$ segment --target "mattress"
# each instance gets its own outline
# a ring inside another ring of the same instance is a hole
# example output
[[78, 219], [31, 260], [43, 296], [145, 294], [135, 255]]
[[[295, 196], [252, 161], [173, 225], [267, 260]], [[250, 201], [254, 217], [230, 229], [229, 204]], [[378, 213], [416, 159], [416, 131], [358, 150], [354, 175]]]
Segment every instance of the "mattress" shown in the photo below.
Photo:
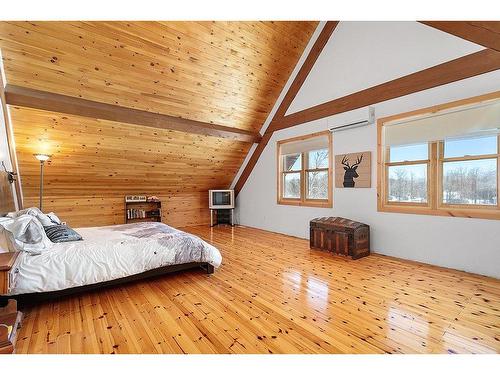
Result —
[[205, 262], [217, 267], [221, 264], [222, 257], [218, 249], [196, 236], [176, 229], [162, 223], [146, 222], [130, 224], [76, 229], [83, 237], [82, 241], [56, 243], [48, 250], [39, 255], [32, 255], [23, 251], [18, 257], [15, 265], [11, 271], [11, 283], [10, 295], [38, 292], [47, 292], [103, 282], [136, 274], [164, 266], [194, 262]]

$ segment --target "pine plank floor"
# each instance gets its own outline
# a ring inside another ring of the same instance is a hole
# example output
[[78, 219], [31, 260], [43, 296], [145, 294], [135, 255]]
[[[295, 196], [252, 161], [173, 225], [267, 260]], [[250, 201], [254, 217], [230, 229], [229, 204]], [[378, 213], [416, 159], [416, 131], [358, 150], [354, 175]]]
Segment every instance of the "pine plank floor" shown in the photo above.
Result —
[[184, 228], [219, 247], [223, 256], [223, 265], [211, 276], [195, 270], [46, 302], [26, 311], [16, 348], [17, 353], [500, 353], [500, 280], [374, 254], [356, 261], [309, 249], [308, 241], [252, 228], [238, 227], [220, 227], [211, 229], [204, 226]]

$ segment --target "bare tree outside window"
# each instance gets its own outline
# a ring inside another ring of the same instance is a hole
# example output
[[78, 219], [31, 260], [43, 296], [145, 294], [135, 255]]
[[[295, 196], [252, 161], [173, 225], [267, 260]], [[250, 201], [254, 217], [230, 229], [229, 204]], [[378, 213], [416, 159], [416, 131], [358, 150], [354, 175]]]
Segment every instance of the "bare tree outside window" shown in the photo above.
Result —
[[300, 198], [300, 173], [287, 173], [285, 174], [284, 175], [284, 179], [283, 183], [284, 189], [283, 196], [286, 198], [292, 198], [296, 199]]
[[427, 201], [427, 164], [419, 164], [415, 165], [389, 166], [389, 179], [388, 200], [394, 202], [406, 202], [423, 203]]
[[377, 206], [379, 211], [460, 217], [491, 219], [500, 220], [500, 202], [498, 198], [500, 191], [500, 139], [498, 110], [496, 106], [500, 97], [495, 93], [446, 104], [378, 119], [378, 167]]
[[329, 156], [328, 149], [311, 151], [308, 153], [307, 184], [307, 199], [328, 199], [328, 172]]
[[428, 144], [426, 143], [396, 146], [390, 147], [389, 154], [389, 162], [386, 163], [387, 167], [388, 183], [388, 194], [387, 201], [392, 202], [421, 203], [426, 203], [428, 199], [427, 192]]
[[494, 205], [497, 205], [497, 174], [496, 159], [483, 159], [481, 160], [476, 160], [452, 162], [447, 162], [443, 163], [443, 203], [448, 204]]
[[298, 154], [283, 155], [283, 196], [286, 198], [296, 199], [300, 199], [301, 174], [302, 164], [302, 156], [300, 153]]
[[312, 134], [309, 136], [303, 136], [281, 141], [278, 141], [278, 204], [284, 204], [320, 207], [332, 207], [332, 197], [331, 190], [332, 186], [331, 161], [331, 154], [332, 136], [329, 131]]

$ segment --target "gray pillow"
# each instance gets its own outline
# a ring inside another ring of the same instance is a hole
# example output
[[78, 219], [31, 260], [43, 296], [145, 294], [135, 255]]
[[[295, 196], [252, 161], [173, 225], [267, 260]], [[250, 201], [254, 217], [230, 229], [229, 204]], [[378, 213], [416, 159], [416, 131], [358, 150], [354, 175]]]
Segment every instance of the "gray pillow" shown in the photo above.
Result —
[[82, 240], [82, 237], [75, 231], [71, 228], [65, 225], [53, 225], [49, 226], [45, 226], [44, 229], [47, 236], [51, 241], [55, 243], [77, 241]]

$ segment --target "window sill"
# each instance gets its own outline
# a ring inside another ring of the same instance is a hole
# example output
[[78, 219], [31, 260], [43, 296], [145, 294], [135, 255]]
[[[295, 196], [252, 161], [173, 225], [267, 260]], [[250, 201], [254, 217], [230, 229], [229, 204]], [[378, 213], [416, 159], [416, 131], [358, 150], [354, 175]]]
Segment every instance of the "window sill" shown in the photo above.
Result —
[[465, 207], [461, 208], [449, 207], [441, 207], [436, 209], [425, 207], [402, 205], [387, 204], [383, 205], [379, 205], [378, 210], [380, 212], [386, 212], [408, 214], [443, 216], [452, 217], [475, 218], [483, 219], [500, 220], [500, 211], [497, 207], [483, 208], [469, 208]]
[[304, 201], [298, 200], [294, 200], [280, 199], [276, 202], [280, 205], [302, 206], [308, 207], [325, 208], [332, 208], [333, 206], [333, 202], [329, 201], [314, 201], [308, 200]]

